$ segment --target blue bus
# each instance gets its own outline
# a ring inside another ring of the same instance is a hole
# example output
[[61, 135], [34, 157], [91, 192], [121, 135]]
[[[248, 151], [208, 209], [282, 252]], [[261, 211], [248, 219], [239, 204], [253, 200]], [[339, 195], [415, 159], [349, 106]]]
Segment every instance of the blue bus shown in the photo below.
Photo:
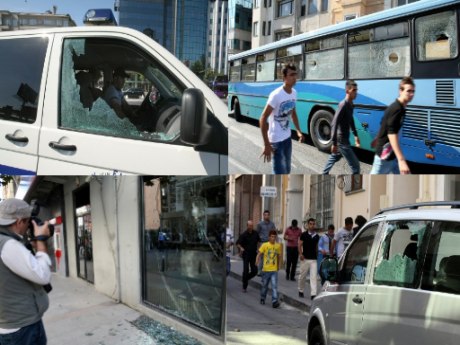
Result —
[[358, 83], [359, 93], [355, 102], [354, 120], [363, 150], [372, 150], [371, 143], [378, 131], [385, 108], [398, 97], [398, 83], [403, 76], [412, 76], [416, 84], [416, 95], [408, 107], [400, 141], [405, 157], [412, 162], [460, 167], [460, 65], [458, 28], [460, 9], [460, 0], [422, 0], [417, 2], [361, 17], [292, 37], [234, 55], [229, 58], [229, 75], [228, 108], [239, 121], [243, 116], [259, 119], [270, 92], [282, 84], [282, 67], [289, 62], [295, 64], [299, 72], [299, 78], [295, 87], [298, 94], [297, 112], [302, 132], [310, 136], [315, 146], [321, 151], [330, 152], [331, 142], [331, 122], [337, 105], [344, 97], [345, 79], [355, 79]]

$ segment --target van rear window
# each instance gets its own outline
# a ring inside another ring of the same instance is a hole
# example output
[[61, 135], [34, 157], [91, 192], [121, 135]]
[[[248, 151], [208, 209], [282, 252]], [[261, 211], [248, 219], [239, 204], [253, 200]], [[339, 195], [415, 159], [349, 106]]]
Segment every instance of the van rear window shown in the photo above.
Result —
[[39, 93], [44, 64], [48, 43], [48, 37], [36, 37], [5, 39], [0, 39], [0, 73], [2, 80], [0, 84], [0, 119], [3, 120], [32, 123], [36, 122]]

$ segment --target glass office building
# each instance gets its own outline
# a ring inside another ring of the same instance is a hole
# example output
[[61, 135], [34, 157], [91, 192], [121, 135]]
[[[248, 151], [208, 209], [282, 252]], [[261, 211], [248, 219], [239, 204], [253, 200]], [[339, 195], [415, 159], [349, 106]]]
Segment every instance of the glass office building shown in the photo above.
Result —
[[120, 0], [119, 13], [119, 20], [120, 26], [130, 27], [145, 33], [170, 51], [183, 62], [187, 61], [191, 63], [200, 60], [204, 63], [206, 52], [206, 48], [208, 24], [208, 0]]

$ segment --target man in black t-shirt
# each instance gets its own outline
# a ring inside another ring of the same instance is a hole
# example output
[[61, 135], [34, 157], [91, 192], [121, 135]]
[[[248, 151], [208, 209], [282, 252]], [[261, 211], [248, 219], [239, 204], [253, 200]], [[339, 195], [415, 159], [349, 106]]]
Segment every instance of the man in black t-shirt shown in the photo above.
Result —
[[307, 273], [310, 273], [311, 300], [315, 297], [317, 292], [317, 251], [319, 238], [315, 228], [316, 222], [314, 218], [309, 218], [307, 224], [307, 231], [303, 232], [298, 242], [300, 258], [300, 273], [298, 281], [298, 285], [299, 297], [303, 298], [304, 294], [305, 282]]
[[243, 274], [242, 278], [243, 288], [243, 292], [246, 292], [249, 280], [256, 276], [258, 271], [255, 263], [256, 261], [258, 245], [260, 241], [259, 234], [253, 230], [253, 221], [248, 219], [247, 226], [247, 230], [240, 235], [236, 243], [237, 247], [238, 247], [240, 256], [242, 256], [243, 260]]
[[402, 127], [406, 111], [407, 104], [412, 101], [415, 91], [415, 85], [413, 79], [409, 77], [404, 77], [399, 84], [399, 97], [385, 111], [378, 134], [376, 138], [375, 154], [371, 174], [387, 174], [391, 173], [396, 174], [409, 174], [410, 170], [401, 149], [398, 136], [399, 131]]
[[357, 131], [354, 123], [353, 112], [354, 108], [353, 101], [357, 96], [358, 89], [357, 84], [354, 80], [346, 80], [345, 90], [346, 94], [344, 101], [340, 102], [333, 119], [332, 124], [332, 142], [331, 153], [322, 174], [328, 174], [336, 162], [338, 162], [343, 156], [347, 161], [352, 171], [352, 174], [360, 174], [360, 166], [359, 161], [354, 152], [351, 146], [349, 138], [350, 136], [350, 129], [353, 134], [355, 139], [355, 146], [359, 147], [360, 143]]

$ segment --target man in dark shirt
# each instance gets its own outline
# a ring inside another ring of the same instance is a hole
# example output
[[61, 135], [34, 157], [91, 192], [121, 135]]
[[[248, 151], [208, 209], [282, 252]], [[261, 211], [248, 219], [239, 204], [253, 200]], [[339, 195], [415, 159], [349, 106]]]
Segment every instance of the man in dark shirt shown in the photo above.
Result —
[[407, 104], [412, 101], [415, 93], [415, 85], [413, 79], [409, 77], [404, 77], [399, 84], [399, 96], [385, 111], [378, 134], [376, 138], [376, 152], [373, 163], [371, 174], [387, 174], [391, 173], [396, 174], [409, 174], [410, 170], [400, 147], [398, 133], [402, 127], [406, 111]]
[[248, 220], [247, 225], [247, 230], [240, 235], [236, 243], [237, 247], [238, 247], [240, 256], [242, 256], [243, 260], [243, 274], [242, 278], [243, 286], [243, 292], [246, 292], [249, 280], [256, 276], [258, 271], [255, 263], [257, 255], [257, 248], [260, 241], [259, 234], [253, 230], [253, 224], [252, 220]]
[[354, 107], [353, 102], [357, 95], [358, 90], [356, 82], [352, 80], [346, 80], [345, 91], [346, 93], [344, 101], [340, 102], [332, 122], [332, 142], [331, 153], [322, 174], [328, 174], [336, 162], [338, 162], [343, 156], [347, 161], [352, 171], [352, 174], [360, 174], [360, 168], [359, 161], [353, 151], [349, 141], [350, 129], [353, 133], [355, 138], [355, 146], [359, 147], [360, 143], [354, 122], [353, 115], [353, 111]]
[[309, 271], [310, 277], [311, 299], [315, 298], [317, 291], [317, 250], [319, 238], [315, 228], [316, 222], [314, 218], [309, 218], [307, 224], [307, 231], [303, 232], [298, 242], [300, 258], [300, 272], [298, 284], [299, 297], [304, 298], [304, 292], [306, 276]]

